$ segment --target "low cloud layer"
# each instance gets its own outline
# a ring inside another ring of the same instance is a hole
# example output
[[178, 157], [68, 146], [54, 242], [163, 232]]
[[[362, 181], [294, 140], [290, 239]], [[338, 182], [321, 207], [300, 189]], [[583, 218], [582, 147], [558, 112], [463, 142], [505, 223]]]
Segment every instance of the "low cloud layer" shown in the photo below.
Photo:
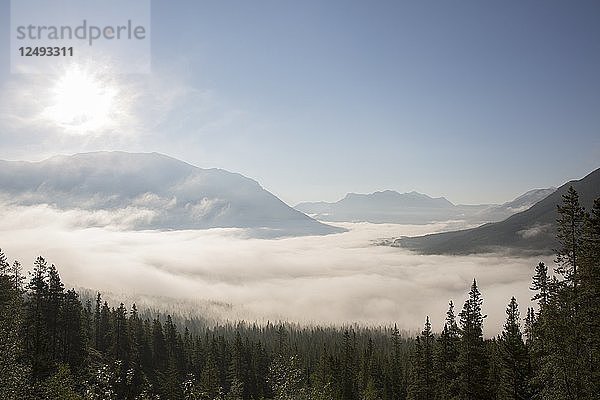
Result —
[[[497, 255], [473, 256], [422, 256], [401, 249], [373, 245], [383, 238], [447, 230], [447, 223], [422, 226], [358, 223], [360, 224], [338, 224], [350, 230], [346, 233], [324, 236], [279, 239], [275, 240], [249, 239], [240, 229], [214, 229], [198, 231], [130, 231], [118, 229], [117, 221], [137, 217], [133, 208], [129, 214], [120, 216], [101, 216], [82, 211], [59, 211], [47, 206], [29, 207], [2, 207], [0, 222], [0, 246], [7, 254], [29, 266], [38, 254], [59, 267], [63, 280], [72, 286], [102, 289], [134, 296], [149, 295], [191, 300], [224, 302], [233, 305], [223, 317], [229, 319], [242, 318], [262, 321], [282, 319], [310, 323], [341, 324], [351, 322], [378, 324], [396, 323], [404, 329], [418, 330], [428, 314], [436, 330], [441, 328], [449, 299], [461, 308], [473, 278], [477, 279], [485, 301], [486, 331], [490, 336], [500, 330], [505, 316], [504, 311], [511, 296], [516, 296], [524, 316], [531, 294], [528, 289], [534, 266], [541, 260], [551, 264], [551, 259], [517, 258]], [[108, 227], [84, 227], [96, 217], [116, 222]]]

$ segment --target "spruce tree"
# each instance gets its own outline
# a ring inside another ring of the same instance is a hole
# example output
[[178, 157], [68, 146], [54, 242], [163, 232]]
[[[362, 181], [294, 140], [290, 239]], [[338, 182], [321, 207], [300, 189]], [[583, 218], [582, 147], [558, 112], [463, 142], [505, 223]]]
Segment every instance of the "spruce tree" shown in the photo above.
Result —
[[460, 344], [460, 332], [456, 321], [456, 317], [454, 311], [454, 303], [450, 301], [444, 326], [440, 335], [437, 341], [436, 352], [436, 378], [438, 398], [441, 400], [448, 400], [457, 399], [459, 392], [457, 364], [458, 360]]
[[25, 337], [27, 354], [31, 364], [33, 377], [37, 380], [45, 377], [49, 374], [52, 367], [52, 360], [50, 352], [49, 334], [47, 325], [48, 319], [48, 308], [47, 301], [49, 289], [47, 279], [47, 274], [48, 266], [46, 260], [39, 256], [34, 263], [33, 271], [30, 274], [30, 279], [26, 287], [28, 295], [26, 305]]
[[113, 323], [114, 331], [112, 335], [112, 341], [111, 352], [115, 359], [125, 361], [127, 366], [129, 359], [129, 342], [127, 322], [127, 311], [123, 303], [120, 303], [119, 307], [114, 312]]
[[552, 314], [546, 325], [552, 346], [547, 356], [553, 360], [555, 374], [558, 378], [558, 391], [576, 399], [583, 398], [585, 387], [582, 373], [582, 353], [584, 345], [584, 338], [582, 320], [580, 313], [581, 303], [580, 279], [578, 267], [582, 253], [585, 216], [584, 210], [579, 203], [579, 197], [576, 191], [571, 186], [567, 193], [562, 196], [563, 202], [557, 206], [558, 215], [557, 224], [557, 238], [559, 245], [556, 261], [557, 265], [556, 272], [564, 278], [555, 286], [557, 295], [552, 306]]
[[557, 256], [556, 261], [558, 265], [557, 272], [563, 275], [568, 283], [577, 291], [578, 282], [579, 278], [577, 272], [578, 263], [582, 245], [582, 237], [585, 219], [585, 210], [580, 206], [578, 194], [571, 185], [567, 193], [562, 196], [563, 201], [562, 205], [557, 205], [558, 216], [557, 223], [557, 239], [560, 246], [557, 252]]
[[392, 333], [392, 347], [389, 372], [390, 388], [390, 397], [395, 400], [405, 399], [407, 392], [404, 363], [405, 356], [399, 331], [395, 323]]
[[596, 199], [590, 212], [587, 216], [583, 232], [582, 249], [580, 260], [580, 287], [579, 318], [581, 322], [581, 340], [582, 344], [581, 355], [581, 366], [584, 383], [584, 390], [587, 395], [600, 394], [600, 198]]
[[78, 295], [76, 291], [72, 289], [66, 292], [64, 296], [64, 303], [61, 312], [61, 338], [60, 361], [69, 365], [71, 371], [79, 371], [84, 364], [87, 355], [85, 331], [83, 316], [84, 314], [83, 308]]
[[520, 326], [520, 316], [516, 300], [513, 296], [506, 310], [507, 318], [499, 341], [500, 357], [501, 361], [500, 388], [501, 398], [508, 400], [518, 400], [531, 398], [531, 393], [529, 387], [529, 382], [531, 375], [529, 358], [526, 346], [524, 342]]
[[[0, 398], [8, 400], [20, 400], [26, 398], [27, 381], [29, 369], [23, 362], [24, 345], [21, 333], [23, 323], [22, 312], [23, 303], [20, 290], [15, 290], [9, 275], [9, 271], [5, 269], [0, 276]], [[0, 250], [0, 259], [7, 263], [5, 254]]]
[[19, 261], [15, 260], [10, 268], [9, 276], [13, 290], [17, 293], [21, 294], [24, 290], [23, 281], [24, 283], [25, 278], [22, 273], [22, 267]]
[[487, 361], [485, 345], [483, 337], [483, 321], [485, 317], [482, 313], [482, 308], [483, 301], [475, 280], [474, 280], [469, 293], [469, 297], [465, 302], [462, 310], [459, 315], [460, 319], [461, 337], [460, 350], [458, 362], [459, 378], [459, 398], [462, 400], [487, 400]]
[[342, 400], [354, 400], [358, 398], [358, 392], [356, 382], [356, 348], [354, 331], [350, 331], [346, 329], [343, 335], [342, 371]]
[[48, 337], [50, 349], [50, 355], [53, 361], [59, 361], [61, 350], [63, 346], [61, 342], [61, 337], [62, 329], [61, 325], [62, 321], [61, 318], [64, 299], [64, 286], [61, 281], [59, 273], [55, 265], [51, 264], [47, 271], [47, 276], [48, 288], [46, 302], [46, 324], [48, 331]]
[[538, 300], [538, 304], [540, 309], [548, 304], [549, 294], [550, 289], [549, 288], [550, 279], [548, 273], [548, 269], [544, 263], [540, 262], [536, 267], [535, 271], [535, 275], [533, 276], [532, 283], [530, 290], [537, 292], [532, 298], [532, 300]]
[[431, 329], [431, 324], [427, 316], [424, 329], [416, 339], [415, 348], [415, 352], [413, 356], [411, 380], [408, 391], [408, 400], [427, 400], [435, 398], [435, 390], [436, 386], [434, 376], [434, 362], [433, 358], [434, 338]]

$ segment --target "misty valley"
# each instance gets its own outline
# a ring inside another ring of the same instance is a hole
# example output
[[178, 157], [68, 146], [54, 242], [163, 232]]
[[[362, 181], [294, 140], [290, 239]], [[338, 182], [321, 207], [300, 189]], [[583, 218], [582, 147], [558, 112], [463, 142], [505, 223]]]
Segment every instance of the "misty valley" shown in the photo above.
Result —
[[3, 252], [0, 256], [2, 293], [2, 393], [24, 399], [371, 399], [534, 398], [577, 389], [581, 399], [595, 397], [599, 310], [600, 170], [557, 188], [535, 189], [503, 205], [457, 206], [444, 199], [416, 193], [378, 192], [371, 195], [349, 195], [337, 203], [303, 203], [293, 209], [246, 177], [220, 170], [204, 170], [162, 155], [100, 152], [53, 158], [38, 163], [2, 162], [0, 181], [3, 216], [0, 225]]
[[0, 0], [0, 257], [0, 400], [600, 400], [600, 1], [532, 1], [198, 0]]

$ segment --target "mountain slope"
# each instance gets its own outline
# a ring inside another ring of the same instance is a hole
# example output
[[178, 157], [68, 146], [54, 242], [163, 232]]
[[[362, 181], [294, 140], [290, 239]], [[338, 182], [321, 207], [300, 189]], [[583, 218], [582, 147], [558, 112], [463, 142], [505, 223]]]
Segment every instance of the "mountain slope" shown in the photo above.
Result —
[[472, 229], [428, 235], [420, 237], [408, 238], [403, 238], [396, 240], [395, 245], [415, 250], [428, 254], [464, 254], [495, 251], [506, 248], [516, 250], [529, 251], [537, 253], [550, 253], [557, 245], [555, 238], [555, 224], [557, 217], [556, 206], [562, 203], [562, 197], [571, 185], [579, 194], [581, 204], [590, 210], [594, 200], [600, 196], [600, 168], [581, 179], [568, 182], [527, 210], [516, 214], [500, 222], [486, 224]]
[[0, 161], [0, 195], [7, 204], [23, 205], [49, 204], [59, 209], [103, 210], [107, 211], [126, 210], [133, 212], [145, 211], [132, 227], [136, 229], [199, 229], [219, 227], [229, 227], [263, 229], [283, 235], [322, 234], [337, 232], [339, 229], [321, 223], [291, 208], [263, 188], [255, 181], [238, 174], [219, 169], [202, 169], [161, 154], [136, 154], [121, 152], [98, 152], [55, 157], [39, 162], [20, 162]]
[[494, 222], [501, 221], [516, 213], [526, 210], [556, 191], [556, 188], [552, 187], [551, 188], [541, 189], [533, 189], [519, 196], [513, 200], [500, 205], [493, 205], [488, 207], [477, 213], [474, 213], [471, 218], [483, 222]]

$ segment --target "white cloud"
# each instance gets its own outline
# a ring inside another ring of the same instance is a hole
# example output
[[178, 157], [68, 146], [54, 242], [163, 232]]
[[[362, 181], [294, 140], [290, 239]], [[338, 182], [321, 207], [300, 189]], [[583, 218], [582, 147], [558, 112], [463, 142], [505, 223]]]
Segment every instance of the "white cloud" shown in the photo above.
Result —
[[521, 237], [525, 239], [529, 239], [544, 233], [549, 233], [552, 229], [552, 225], [550, 224], [545, 224], [543, 225], [536, 225], [527, 229], [521, 230], [517, 232]]
[[[232, 304], [232, 309], [224, 308], [224, 317], [269, 320], [283, 319], [304, 322], [331, 323], [358, 322], [378, 324], [397, 323], [403, 328], [418, 329], [427, 315], [431, 316], [434, 327], [441, 328], [449, 299], [461, 308], [473, 278], [477, 278], [485, 300], [484, 312], [488, 314], [487, 334], [496, 334], [502, 325], [506, 305], [513, 294], [520, 301], [522, 315], [528, 306], [530, 277], [539, 259], [492, 256], [421, 256], [396, 248], [372, 245], [373, 240], [383, 237], [418, 234], [443, 230], [446, 224], [424, 226], [360, 224], [343, 224], [350, 232], [335, 235], [271, 240], [247, 239], [241, 229], [214, 229], [199, 231], [123, 231], [127, 218], [145, 218], [132, 209], [129, 216], [119, 215], [108, 216], [80, 211], [61, 212], [46, 206], [4, 208], [0, 220], [0, 244], [9, 256], [29, 265], [38, 254], [59, 266], [63, 279], [72, 285], [113, 291], [186, 299], [212, 300]], [[113, 218], [114, 224], [104, 228], [82, 227], [93, 218]]]

